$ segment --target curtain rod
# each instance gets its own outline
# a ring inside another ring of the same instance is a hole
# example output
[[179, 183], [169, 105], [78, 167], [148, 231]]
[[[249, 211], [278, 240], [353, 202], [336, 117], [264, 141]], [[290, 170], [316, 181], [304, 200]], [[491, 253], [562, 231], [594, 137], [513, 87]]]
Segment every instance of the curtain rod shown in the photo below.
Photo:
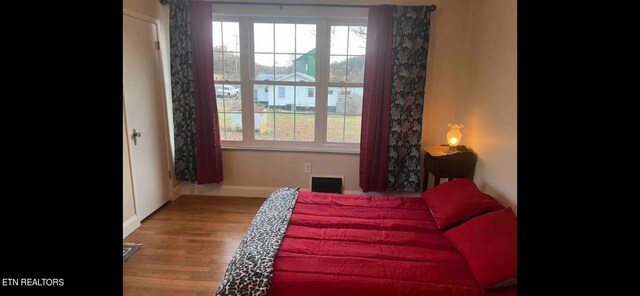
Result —
[[[368, 8], [370, 5], [350, 5], [344, 4], [346, 5], [340, 4], [319, 4], [297, 3], [286, 3], [264, 2], [240, 2], [218, 1], [208, 1], [214, 4], [222, 4], [245, 5], [258, 5], [281, 6], [297, 6], [320, 7], [336, 7], [359, 8]], [[436, 5], [425, 6], [431, 9], [429, 11], [436, 11]]]

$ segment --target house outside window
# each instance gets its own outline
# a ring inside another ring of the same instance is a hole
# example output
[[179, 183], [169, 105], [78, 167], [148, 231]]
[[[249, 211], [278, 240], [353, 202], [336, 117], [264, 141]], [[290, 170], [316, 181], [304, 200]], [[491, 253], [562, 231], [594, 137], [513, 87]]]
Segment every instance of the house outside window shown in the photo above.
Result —
[[359, 146], [363, 90], [364, 55], [366, 42], [366, 14], [361, 14], [358, 19], [335, 19], [284, 17], [272, 18], [266, 17], [218, 15], [213, 15], [214, 48], [214, 82], [216, 86], [222, 143], [223, 147], [254, 147], [264, 149], [308, 150], [358, 152]]

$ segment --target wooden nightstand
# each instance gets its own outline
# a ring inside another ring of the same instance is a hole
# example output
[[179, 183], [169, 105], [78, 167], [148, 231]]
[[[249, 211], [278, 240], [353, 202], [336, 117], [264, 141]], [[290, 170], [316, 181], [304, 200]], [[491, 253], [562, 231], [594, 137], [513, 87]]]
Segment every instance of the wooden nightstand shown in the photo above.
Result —
[[448, 180], [452, 180], [455, 178], [465, 178], [472, 179], [474, 174], [475, 166], [477, 158], [471, 149], [468, 150], [448, 155], [438, 156], [433, 156], [427, 151], [425, 151], [424, 166], [425, 170], [423, 180], [423, 187], [422, 192], [426, 191], [428, 186], [429, 172], [435, 176], [434, 187], [440, 184], [440, 178], [448, 178]]

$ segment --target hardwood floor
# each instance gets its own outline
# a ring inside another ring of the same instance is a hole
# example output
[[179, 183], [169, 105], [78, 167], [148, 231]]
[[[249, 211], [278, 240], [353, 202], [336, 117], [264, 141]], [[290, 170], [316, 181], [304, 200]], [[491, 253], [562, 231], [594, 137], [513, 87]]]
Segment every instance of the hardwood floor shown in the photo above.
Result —
[[265, 198], [229, 197], [184, 195], [167, 204], [143, 221], [140, 227], [123, 240], [124, 242], [143, 243], [142, 247], [123, 264], [123, 295], [192, 295], [197, 296], [206, 295], [211, 296], [217, 289], [229, 262], [254, 217]]

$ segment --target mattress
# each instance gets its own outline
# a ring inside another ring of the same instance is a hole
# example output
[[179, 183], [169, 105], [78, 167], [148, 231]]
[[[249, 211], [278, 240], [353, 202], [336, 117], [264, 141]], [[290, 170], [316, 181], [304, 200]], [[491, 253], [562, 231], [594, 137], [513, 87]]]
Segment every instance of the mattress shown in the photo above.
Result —
[[269, 295], [274, 296], [305, 295], [428, 295], [433, 296], [446, 295], [450, 296], [477, 295], [516, 295], [516, 287], [486, 291], [480, 288], [465, 259], [437, 228], [436, 223], [423, 199], [379, 196], [362, 196], [306, 192], [299, 192], [284, 238], [275, 258], [273, 275]]

